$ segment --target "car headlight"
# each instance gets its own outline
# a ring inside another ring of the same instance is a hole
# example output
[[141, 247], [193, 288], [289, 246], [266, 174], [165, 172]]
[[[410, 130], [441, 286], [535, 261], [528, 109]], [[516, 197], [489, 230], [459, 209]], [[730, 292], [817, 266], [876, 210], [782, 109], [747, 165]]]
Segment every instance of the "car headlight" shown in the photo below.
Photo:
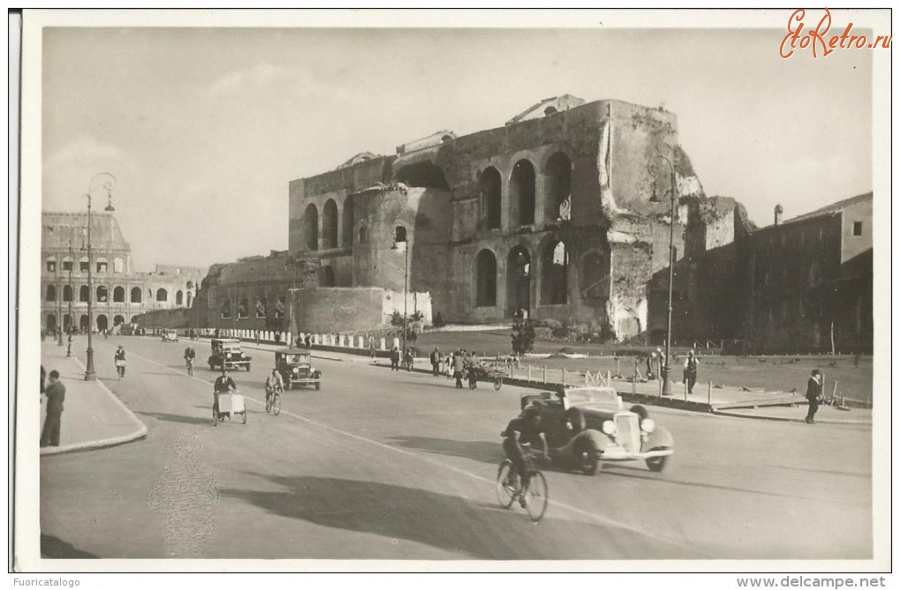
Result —
[[602, 429], [603, 433], [609, 436], [614, 435], [616, 431], [616, 427], [613, 421], [604, 421], [602, 425]]
[[642, 431], [649, 434], [653, 432], [655, 428], [655, 424], [653, 420], [646, 417], [641, 423], [640, 427]]
[[293, 371], [293, 373], [298, 374], [299, 372], [299, 368], [294, 368]]
[[310, 367], [310, 370], [309, 368], [310, 373], [312, 373], [316, 372], [316, 369], [314, 367]]

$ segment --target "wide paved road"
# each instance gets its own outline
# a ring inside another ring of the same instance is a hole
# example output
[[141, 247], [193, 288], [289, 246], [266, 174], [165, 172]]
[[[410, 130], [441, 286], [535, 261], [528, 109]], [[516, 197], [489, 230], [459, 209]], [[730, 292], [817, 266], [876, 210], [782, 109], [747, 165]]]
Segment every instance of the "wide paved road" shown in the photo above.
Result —
[[[273, 365], [273, 353], [247, 348], [254, 359], [252, 372], [232, 372], [251, 410], [247, 425], [228, 421], [214, 428], [211, 421], [211, 383], [215, 376], [204, 364], [210, 346], [195, 342], [199, 364], [193, 379], [185, 374], [181, 360], [185, 342], [165, 344], [155, 339], [113, 338], [95, 341], [98, 374], [149, 427], [147, 439], [117, 448], [41, 458], [41, 520], [48, 556], [127, 558], [510, 559], [700, 559], [871, 558], [871, 430], [866, 428], [757, 421], [650, 408], [655, 420], [673, 431], [677, 453], [663, 474], [650, 473], [642, 463], [605, 468], [595, 477], [547, 469], [552, 504], [543, 522], [535, 527], [521, 509], [503, 510], [494, 502], [493, 477], [502, 454], [498, 434], [517, 412], [521, 389], [505, 386], [499, 393], [483, 385], [475, 392], [455, 390], [449, 380], [416, 373], [395, 373], [363, 363], [314, 360], [324, 372], [323, 390], [299, 389], [286, 393], [279, 417], [264, 413], [262, 382]], [[111, 356], [120, 341], [130, 353], [127, 378], [117, 382]]]

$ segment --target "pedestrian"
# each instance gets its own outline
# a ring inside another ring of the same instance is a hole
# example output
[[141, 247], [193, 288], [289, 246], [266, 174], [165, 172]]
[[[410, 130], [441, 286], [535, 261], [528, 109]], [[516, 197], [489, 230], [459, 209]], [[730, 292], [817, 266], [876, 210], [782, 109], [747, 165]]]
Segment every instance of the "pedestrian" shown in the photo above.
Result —
[[645, 358], [646, 366], [647, 380], [651, 380], [655, 379], [654, 367], [656, 363], [655, 359], [656, 353], [652, 352]]
[[309, 349], [311, 349], [312, 342], [311, 335], [307, 334], [306, 337], [306, 347]]
[[280, 332], [276, 332], [274, 337], [276, 346], [277, 345], [279, 345], [281, 341], [281, 334]]
[[42, 364], [40, 367], [40, 393], [43, 394], [45, 393], [45, 388], [46, 372]]
[[462, 350], [458, 350], [453, 360], [454, 365], [453, 368], [453, 376], [455, 380], [455, 387], [461, 389], [463, 388], [462, 380], [465, 367], [465, 356]]
[[442, 357], [438, 347], [435, 348], [431, 355], [431, 362], [433, 369], [433, 376], [439, 376], [440, 372], [440, 368]]
[[114, 355], [114, 359], [119, 379], [123, 379], [125, 375], [126, 361], [125, 351], [123, 346], [119, 345]]
[[815, 416], [820, 402], [823, 395], [823, 375], [819, 369], [814, 369], [808, 381], [806, 397], [809, 403], [809, 407], [806, 419], [807, 424], [815, 424]]
[[45, 393], [47, 397], [46, 416], [40, 439], [40, 447], [55, 446], [59, 446], [61, 420], [61, 416], [63, 409], [66, 390], [64, 385], [59, 380], [59, 372], [53, 369], [49, 374], [49, 383], [46, 389]]
[[699, 361], [696, 359], [694, 351], [692, 350], [688, 352], [688, 357], [684, 365], [684, 380], [687, 385], [687, 390], [688, 394], [692, 394], [693, 387], [697, 379], [698, 365]]
[[667, 364], [666, 358], [664, 353], [659, 346], [656, 351], [656, 374], [659, 380], [661, 381], [665, 379], [668, 379], [668, 375], [664, 375], [664, 370]]
[[373, 336], [369, 336], [368, 343], [369, 348], [370, 352], [370, 357], [373, 359], [377, 358], [376, 357], [376, 350], [375, 339]]
[[392, 349], [390, 353], [391, 371], [399, 371], [400, 353], [398, 348], [395, 344]]

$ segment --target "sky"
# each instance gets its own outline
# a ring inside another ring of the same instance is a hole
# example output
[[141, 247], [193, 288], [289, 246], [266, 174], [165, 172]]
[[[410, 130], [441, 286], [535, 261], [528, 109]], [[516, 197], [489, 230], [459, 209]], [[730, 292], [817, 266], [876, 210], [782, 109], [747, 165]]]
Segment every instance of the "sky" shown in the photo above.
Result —
[[610, 98], [669, 110], [677, 116], [679, 140], [691, 160], [707, 195], [731, 196], [742, 202], [757, 225], [771, 225], [775, 204], [782, 204], [786, 219], [872, 189], [872, 51], [847, 49], [816, 60], [807, 51], [783, 60], [778, 50], [787, 29], [552, 29], [74, 28], [44, 28], [42, 84], [42, 208], [46, 211], [85, 209], [89, 180], [100, 171], [116, 176], [113, 204], [138, 270], [149, 270], [157, 263], [203, 266], [288, 248], [288, 182], [334, 169], [360, 151], [393, 154], [397, 145], [446, 129], [461, 135], [498, 127], [539, 100], [567, 93], [590, 101]]

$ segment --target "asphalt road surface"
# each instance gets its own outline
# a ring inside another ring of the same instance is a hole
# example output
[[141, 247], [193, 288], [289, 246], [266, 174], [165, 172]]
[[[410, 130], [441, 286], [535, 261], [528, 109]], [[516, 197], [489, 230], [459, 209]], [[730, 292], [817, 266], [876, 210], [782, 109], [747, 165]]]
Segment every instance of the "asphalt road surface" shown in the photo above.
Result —
[[[871, 428], [760, 421], [650, 408], [653, 419], [673, 431], [676, 453], [663, 473], [652, 473], [640, 462], [605, 467], [593, 478], [547, 466], [551, 503], [543, 522], [533, 525], [521, 508], [505, 510], [497, 506], [492, 483], [503, 455], [498, 434], [518, 411], [518, 397], [527, 390], [504, 385], [498, 393], [485, 383], [476, 390], [456, 390], [447, 378], [375, 368], [364, 362], [313, 361], [324, 373], [322, 390], [298, 389], [284, 393], [281, 415], [265, 414], [263, 381], [274, 364], [273, 353], [246, 349], [254, 358], [252, 372], [232, 371], [249, 411], [247, 425], [233, 420], [213, 427], [211, 384], [216, 375], [205, 366], [210, 346], [197, 341], [198, 362], [193, 379], [186, 375], [181, 358], [186, 341], [165, 344], [154, 338], [113, 338], [95, 341], [97, 371], [103, 380], [149, 427], [147, 439], [115, 448], [41, 458], [41, 502], [42, 552], [45, 557], [344, 559], [859, 559], [872, 558]], [[129, 351], [127, 377], [117, 382], [112, 358], [119, 342]]]

